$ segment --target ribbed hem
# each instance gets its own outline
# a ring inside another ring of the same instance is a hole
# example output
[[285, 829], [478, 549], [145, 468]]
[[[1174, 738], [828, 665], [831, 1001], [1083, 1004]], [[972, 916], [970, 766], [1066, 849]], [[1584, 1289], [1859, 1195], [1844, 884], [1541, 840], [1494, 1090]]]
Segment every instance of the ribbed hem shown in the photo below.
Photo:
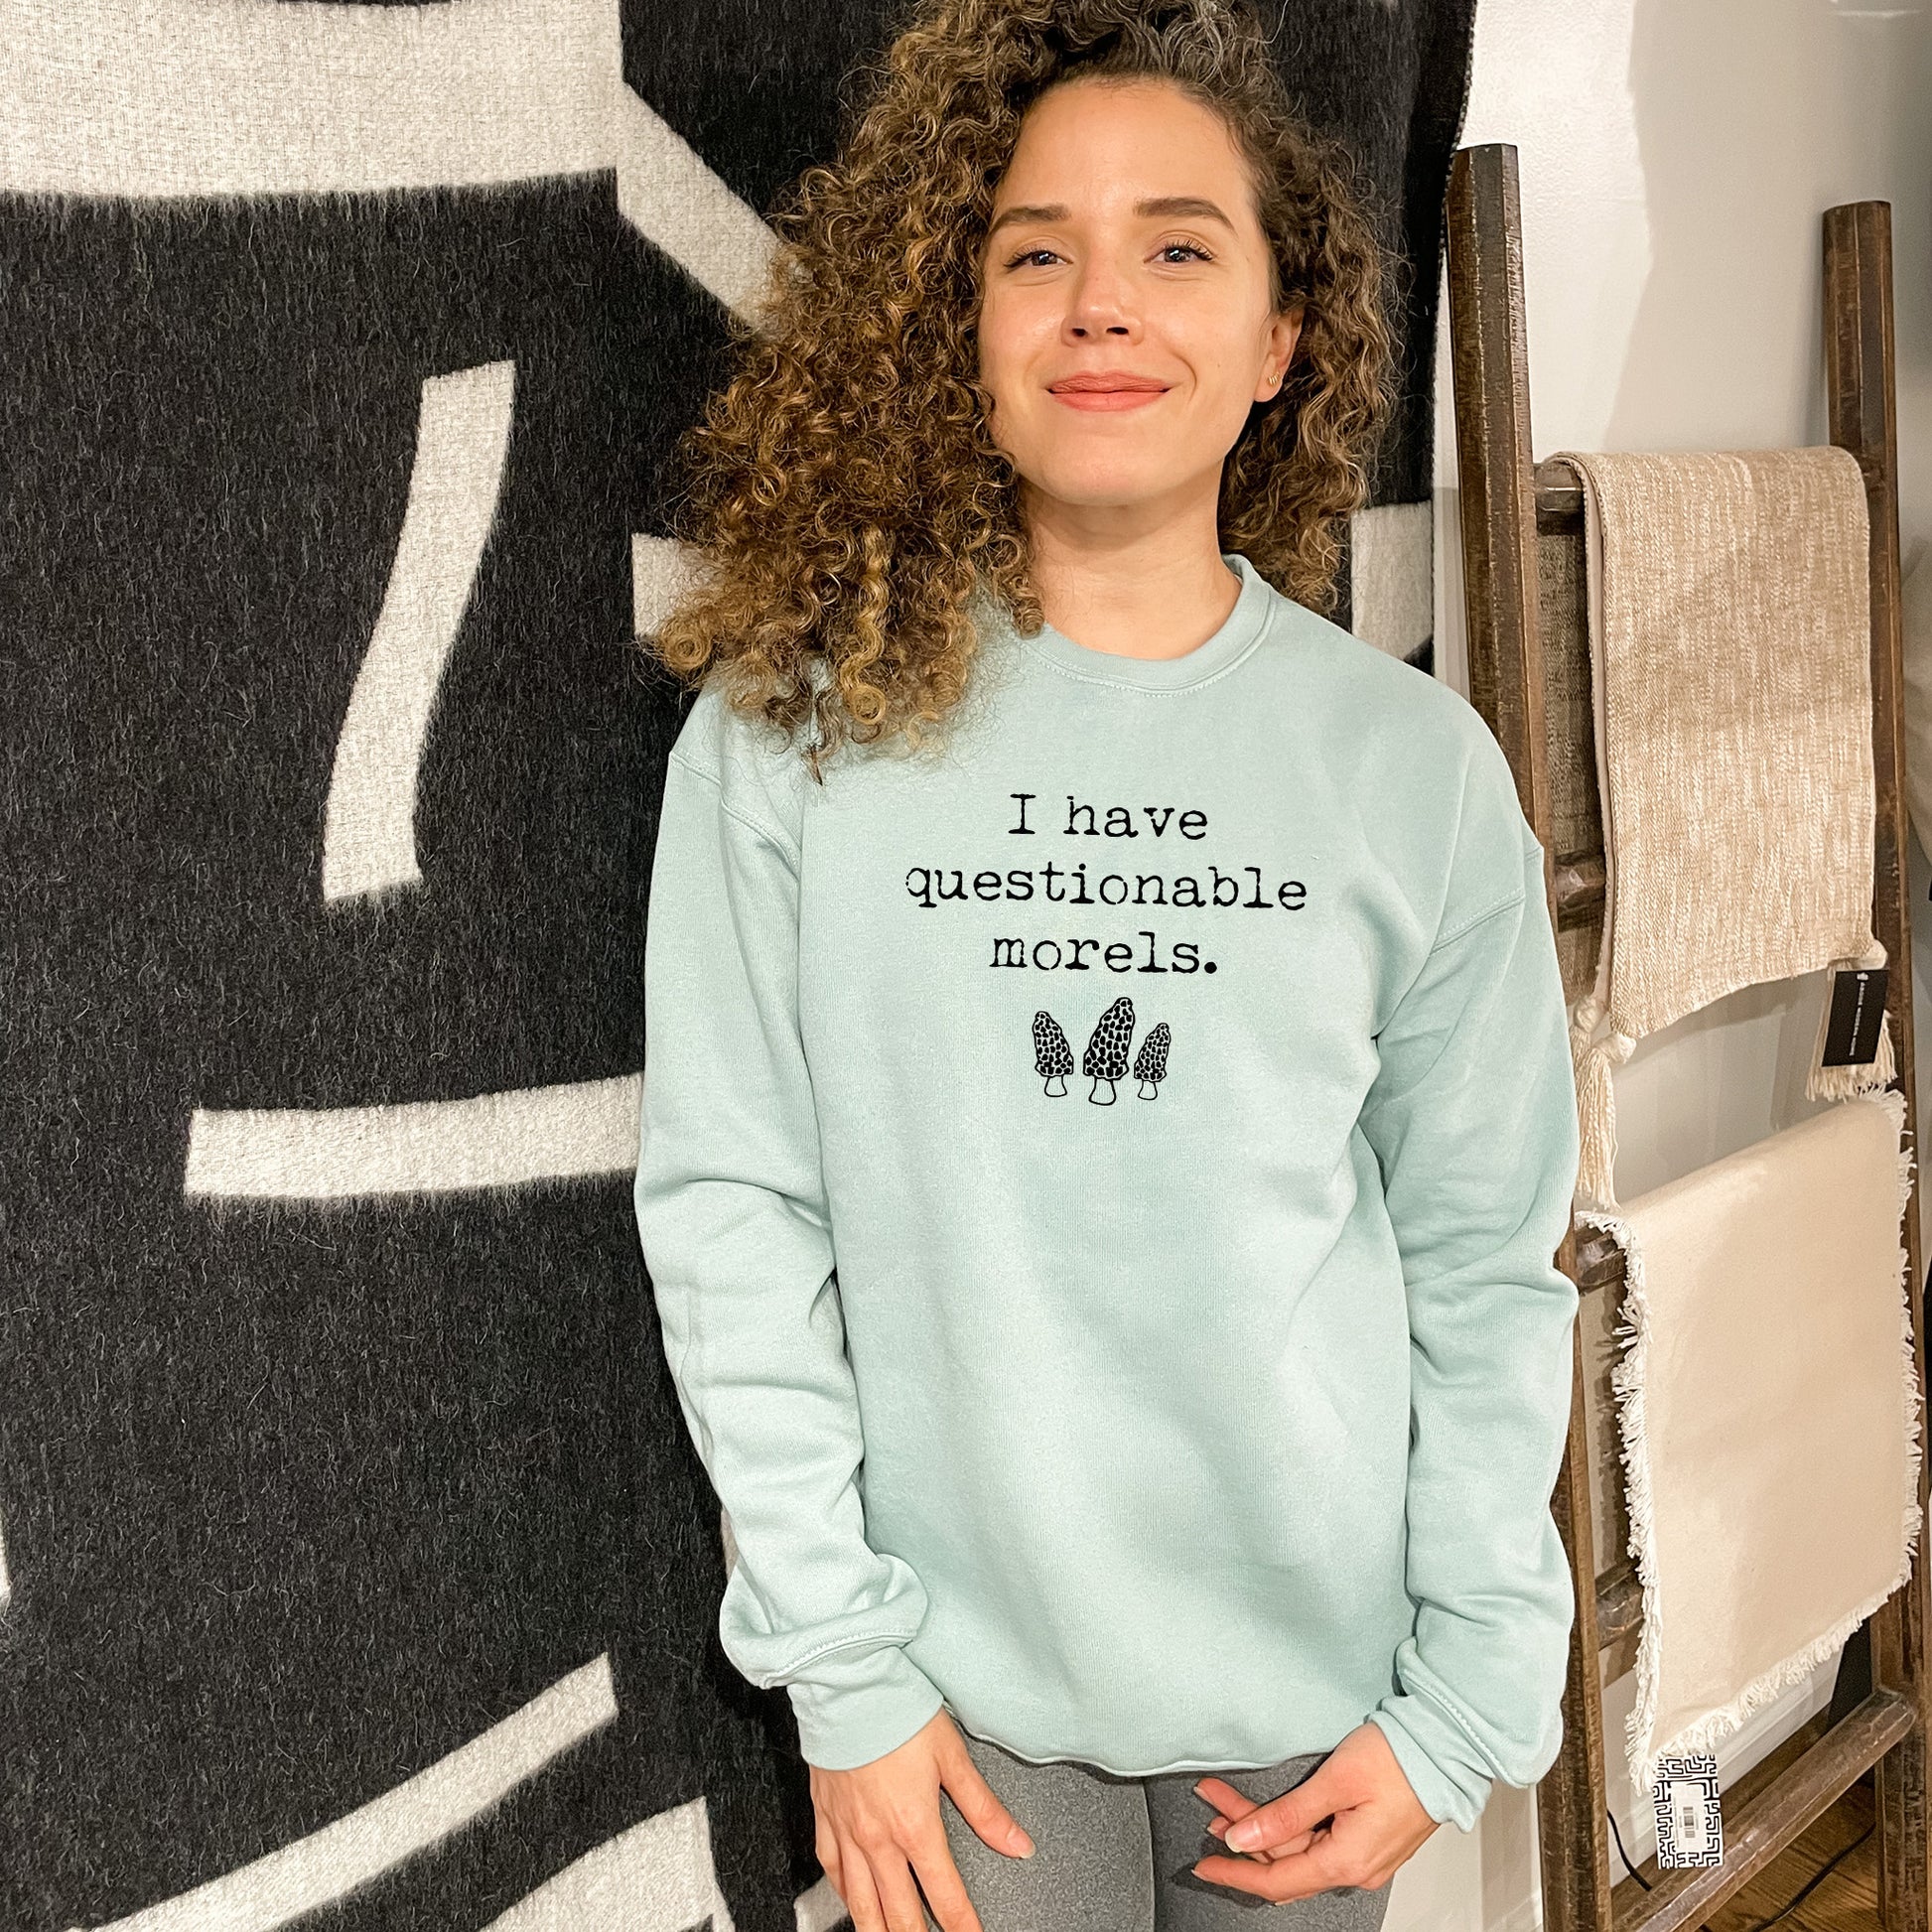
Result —
[[944, 1701], [937, 1687], [913, 1664], [899, 1645], [888, 1643], [873, 1647], [848, 1647], [812, 1661], [810, 1680], [794, 1679], [785, 1685], [798, 1723], [802, 1752], [807, 1762], [825, 1769], [851, 1769], [872, 1761], [910, 1739], [937, 1712]]
[[[1433, 1706], [1412, 1694], [1395, 1694], [1367, 1715], [1384, 1732], [1403, 1771], [1427, 1813], [1440, 1823], [1452, 1823], [1465, 1833], [1473, 1831], [1494, 1780], [1466, 1765], [1467, 1741]], [[1458, 1776], [1452, 1777], [1444, 1766], [1454, 1764]]]

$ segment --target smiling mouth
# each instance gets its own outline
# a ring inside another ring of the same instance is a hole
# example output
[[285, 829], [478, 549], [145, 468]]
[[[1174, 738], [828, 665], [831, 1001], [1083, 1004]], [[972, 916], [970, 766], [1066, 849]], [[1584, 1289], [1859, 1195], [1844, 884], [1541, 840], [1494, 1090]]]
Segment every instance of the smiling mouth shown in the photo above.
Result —
[[1062, 404], [1085, 411], [1102, 412], [1129, 410], [1153, 403], [1168, 393], [1168, 385], [1137, 378], [1110, 378], [1080, 377], [1064, 383], [1048, 385], [1048, 392]]
[[1123, 392], [1141, 392], [1150, 396], [1166, 396], [1169, 383], [1154, 381], [1154, 376], [1138, 375], [1071, 375], [1046, 385], [1057, 397], [1066, 394], [1083, 394], [1087, 396], [1114, 396]]

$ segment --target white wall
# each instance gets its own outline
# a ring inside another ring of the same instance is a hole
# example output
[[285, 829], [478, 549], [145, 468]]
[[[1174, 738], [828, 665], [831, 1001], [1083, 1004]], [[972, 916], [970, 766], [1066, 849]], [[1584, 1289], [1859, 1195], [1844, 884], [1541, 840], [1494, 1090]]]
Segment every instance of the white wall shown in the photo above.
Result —
[[[1908, 650], [1932, 651], [1932, 58], [1931, 0], [1479, 0], [1465, 143], [1509, 142], [1519, 149], [1534, 450], [1742, 448], [1825, 442], [1820, 216], [1835, 202], [1884, 198], [1892, 207]], [[1619, 1189], [1626, 1197], [1758, 1139], [1805, 1112], [1800, 1086], [1821, 991], [1811, 982], [1741, 994], [1642, 1044], [1618, 1076]], [[1499, 1786], [1475, 1835], [1440, 1830], [1397, 1878], [1387, 1932], [1487, 1932], [1541, 1922], [1532, 1795]], [[1439, 346], [1437, 540], [1439, 655], [1445, 676], [1467, 691], [1446, 303]], [[1720, 1760], [1727, 1782], [1831, 1697], [1830, 1668]], [[1633, 1685], [1627, 1675], [1605, 1693], [1612, 1779]], [[1618, 1822], [1632, 1859], [1655, 1843], [1625, 1791]], [[1923, 854], [1918, 855], [1919, 983], [1932, 963]]]

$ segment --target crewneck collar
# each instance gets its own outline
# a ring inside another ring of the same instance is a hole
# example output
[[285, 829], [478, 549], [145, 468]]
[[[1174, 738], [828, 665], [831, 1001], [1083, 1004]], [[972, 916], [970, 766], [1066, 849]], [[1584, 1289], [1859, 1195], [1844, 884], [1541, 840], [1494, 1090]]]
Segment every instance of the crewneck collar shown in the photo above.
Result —
[[1047, 623], [1032, 636], [1013, 632], [1022, 646], [1060, 670], [1087, 681], [1152, 690], [1173, 691], [1198, 685], [1236, 664], [1257, 642], [1265, 626], [1275, 592], [1249, 560], [1240, 553], [1222, 553], [1223, 560], [1242, 582], [1235, 604], [1224, 622], [1202, 643], [1178, 657], [1152, 659], [1130, 656], [1081, 645]]

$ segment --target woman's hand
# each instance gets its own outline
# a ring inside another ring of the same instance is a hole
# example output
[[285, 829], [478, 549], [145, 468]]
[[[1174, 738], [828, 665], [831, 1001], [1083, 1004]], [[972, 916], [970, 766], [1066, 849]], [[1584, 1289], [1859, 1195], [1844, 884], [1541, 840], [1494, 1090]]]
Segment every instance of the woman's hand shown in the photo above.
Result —
[[1017, 1858], [1031, 1855], [1035, 1845], [983, 1778], [944, 1707], [918, 1732], [891, 1752], [849, 1771], [808, 1766], [816, 1819], [816, 1855], [850, 1912], [856, 1932], [927, 1932], [917, 1888], [921, 1887], [942, 1932], [984, 1932], [951, 1855], [938, 1799], [943, 1786], [968, 1824], [992, 1849]]
[[1274, 1800], [1258, 1805], [1221, 1779], [1206, 1775], [1194, 1789], [1222, 1814], [1207, 1826], [1243, 1857], [1205, 1857], [1191, 1867], [1198, 1876], [1276, 1902], [1304, 1897], [1338, 1885], [1379, 1889], [1440, 1826], [1418, 1800], [1380, 1726], [1365, 1723], [1346, 1735], [1306, 1780]]

